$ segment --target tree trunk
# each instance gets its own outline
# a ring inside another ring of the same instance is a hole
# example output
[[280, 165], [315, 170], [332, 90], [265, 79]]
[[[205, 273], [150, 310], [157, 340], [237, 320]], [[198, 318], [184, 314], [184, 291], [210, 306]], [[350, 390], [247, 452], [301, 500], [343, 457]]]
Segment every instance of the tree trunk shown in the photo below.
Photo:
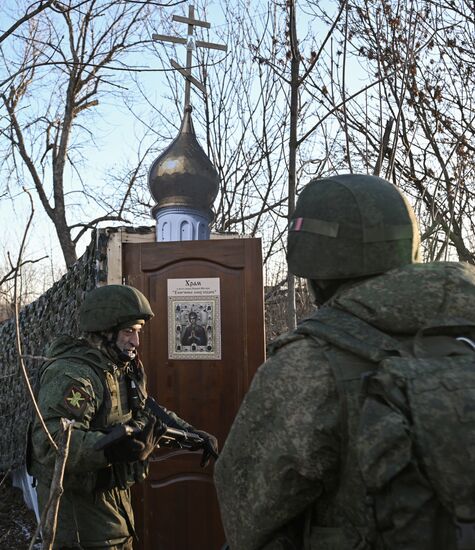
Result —
[[65, 220], [56, 218], [53, 220], [55, 228], [67, 268], [70, 268], [77, 260], [77, 256], [74, 243], [71, 238], [70, 231], [67, 224]]
[[[298, 145], [297, 140], [298, 107], [299, 93], [299, 73], [300, 55], [298, 47], [296, 28], [295, 0], [288, 1], [289, 13], [289, 20], [291, 63], [290, 102], [290, 125], [289, 148], [289, 166], [288, 189], [288, 222], [289, 224], [295, 208], [296, 182], [296, 158]], [[293, 330], [296, 326], [295, 276], [288, 271], [287, 321], [288, 331]]]

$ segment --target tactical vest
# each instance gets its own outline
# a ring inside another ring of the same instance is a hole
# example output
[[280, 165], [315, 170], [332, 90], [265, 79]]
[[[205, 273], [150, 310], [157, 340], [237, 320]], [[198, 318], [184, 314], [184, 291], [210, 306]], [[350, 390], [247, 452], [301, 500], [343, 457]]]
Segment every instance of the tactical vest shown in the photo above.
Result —
[[[141, 363], [121, 369], [100, 352], [87, 347], [83, 343], [73, 347], [44, 364], [39, 371], [38, 381], [55, 360], [65, 360], [86, 365], [94, 371], [103, 386], [102, 403], [90, 423], [90, 428], [94, 430], [106, 431], [115, 425], [137, 420], [144, 401], [147, 395], [145, 385], [145, 375]], [[70, 488], [74, 490], [95, 491], [104, 491], [116, 487], [120, 489], [126, 489], [135, 483], [143, 481], [146, 477], [148, 472], [148, 464], [144, 462], [117, 463], [87, 475], [65, 474], [64, 483], [65, 488]], [[36, 461], [31, 468], [33, 474], [44, 479], [50, 478], [52, 474]], [[133, 404], [130, 396], [130, 389], [131, 383], [140, 390], [134, 393]], [[31, 450], [26, 453], [31, 456]]]

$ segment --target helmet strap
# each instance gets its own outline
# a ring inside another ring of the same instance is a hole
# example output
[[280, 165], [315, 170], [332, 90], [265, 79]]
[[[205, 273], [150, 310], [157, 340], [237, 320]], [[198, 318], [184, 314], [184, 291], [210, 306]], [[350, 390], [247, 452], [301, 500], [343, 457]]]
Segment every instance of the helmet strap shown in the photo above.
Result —
[[128, 363], [136, 357], [132, 357], [123, 351], [117, 346], [117, 342], [118, 334], [120, 329], [116, 327], [112, 331], [105, 333], [103, 337], [105, 346], [109, 351], [113, 357], [119, 364], [120, 367]]
[[117, 345], [115, 341], [112, 345], [114, 350], [118, 357], [119, 362], [122, 364], [126, 364], [135, 359], [135, 357], [136, 356], [132, 357], [127, 353], [123, 352]]

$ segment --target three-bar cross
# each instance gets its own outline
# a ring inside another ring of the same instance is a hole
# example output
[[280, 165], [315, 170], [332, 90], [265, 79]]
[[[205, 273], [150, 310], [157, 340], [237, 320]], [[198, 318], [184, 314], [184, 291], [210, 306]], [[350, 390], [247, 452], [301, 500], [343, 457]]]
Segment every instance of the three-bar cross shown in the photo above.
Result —
[[192, 83], [206, 95], [206, 89], [204, 85], [192, 75], [192, 55], [195, 47], [201, 47], [220, 50], [227, 52], [227, 46], [225, 45], [207, 42], [199, 40], [194, 40], [194, 27], [198, 26], [206, 28], [212, 27], [208, 22], [195, 19], [194, 14], [194, 6], [190, 5], [189, 8], [188, 17], [173, 15], [172, 19], [177, 22], [186, 23], [188, 26], [188, 37], [186, 38], [156, 34], [151, 35], [153, 40], [171, 42], [181, 44], [186, 44], [187, 50], [186, 68], [181, 67], [174, 59], [170, 59], [171, 66], [177, 70], [186, 78], [185, 89], [185, 108], [190, 105], [191, 85]]

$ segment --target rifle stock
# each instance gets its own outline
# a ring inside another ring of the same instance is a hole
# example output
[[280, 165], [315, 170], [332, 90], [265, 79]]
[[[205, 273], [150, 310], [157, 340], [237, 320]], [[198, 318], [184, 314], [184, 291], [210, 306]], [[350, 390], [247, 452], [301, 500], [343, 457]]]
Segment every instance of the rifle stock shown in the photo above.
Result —
[[126, 424], [120, 424], [115, 426], [103, 436], [103, 437], [96, 441], [93, 447], [96, 450], [102, 450], [107, 448], [117, 441], [133, 435], [139, 430], [130, 426]]

